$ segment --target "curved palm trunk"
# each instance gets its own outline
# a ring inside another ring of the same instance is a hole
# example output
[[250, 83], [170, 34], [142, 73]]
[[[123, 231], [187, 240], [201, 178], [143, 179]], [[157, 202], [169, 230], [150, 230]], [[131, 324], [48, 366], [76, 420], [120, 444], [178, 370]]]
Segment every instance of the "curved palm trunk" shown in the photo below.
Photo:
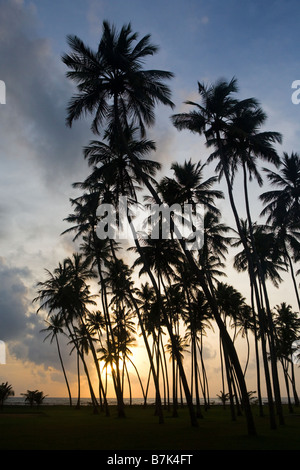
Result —
[[128, 357], [127, 356], [127, 361], [128, 359], [134, 368], [138, 378], [141, 388], [144, 400], [145, 403], [146, 399], [146, 395], [141, 378], [137, 368], [133, 361]]
[[[108, 306], [107, 298], [106, 285], [102, 273], [101, 264], [97, 250], [96, 240], [96, 236], [94, 228], [92, 232], [96, 257], [97, 268], [100, 280], [101, 288], [102, 303], [107, 327], [106, 329], [107, 335], [108, 344], [112, 344], [114, 350], [116, 356], [117, 354], [117, 349], [111, 323]], [[124, 402], [123, 400], [122, 389], [119, 367], [117, 366], [116, 376], [113, 382], [114, 383], [118, 406], [118, 413], [119, 417], [125, 417]], [[109, 413], [108, 408], [105, 392], [102, 385], [102, 390], [104, 394], [105, 398], [105, 402], [106, 412]], [[113, 370], [113, 365], [111, 362], [111, 369]]]
[[161, 399], [160, 395], [158, 379], [153, 360], [153, 355], [151, 352], [149, 344], [146, 333], [140, 313], [140, 311], [136, 301], [134, 297], [131, 292], [129, 292], [130, 298], [133, 304], [138, 317], [138, 319], [142, 334], [143, 338], [146, 348], [154, 381], [156, 391], [156, 395], [158, 403], [158, 409], [159, 421], [161, 424], [165, 421], [164, 420], [162, 409]]
[[295, 277], [294, 269], [292, 261], [290, 255], [289, 255], [287, 247], [285, 245], [285, 253], [288, 260], [289, 265], [292, 279], [293, 284], [296, 296], [299, 309], [300, 311], [300, 300], [299, 293]]
[[294, 364], [292, 358], [291, 359], [291, 379], [293, 392], [295, 405], [296, 406], [298, 407], [299, 405], [299, 398], [296, 390], [295, 377]]
[[80, 407], [81, 393], [81, 389], [80, 372], [80, 358], [78, 350], [76, 354], [77, 362], [77, 399], [76, 409], [79, 409]]
[[290, 413], [293, 413], [293, 409], [291, 400], [289, 382], [288, 363], [283, 357], [280, 361], [282, 366], [283, 373], [286, 387], [288, 403], [288, 408]]
[[[99, 363], [93, 342], [89, 332], [87, 328], [85, 330], [88, 339], [89, 345], [90, 350], [91, 350], [96, 370], [99, 382], [99, 390], [100, 406], [102, 410], [102, 396], [103, 394], [105, 408], [106, 412], [106, 415], [109, 416], [109, 410], [105, 392], [103, 385]], [[83, 317], [80, 312], [79, 314], [82, 325], [85, 325]]]
[[164, 370], [164, 374], [165, 380], [164, 378], [165, 386], [164, 406], [164, 407], [168, 409], [169, 411], [170, 407], [170, 399], [169, 380], [168, 371], [166, 357], [165, 351], [162, 343], [162, 356], [161, 360], [162, 364], [162, 370]]
[[225, 364], [225, 368], [227, 380], [227, 384], [228, 388], [230, 405], [231, 415], [232, 421], [236, 421], [236, 416], [234, 406], [233, 394], [234, 396], [233, 389], [233, 382], [232, 378], [231, 369], [229, 358], [226, 350], [226, 346], [222, 340], [222, 344], [224, 352]]
[[68, 392], [69, 398], [69, 399], [70, 406], [72, 406], [72, 400], [71, 393], [68, 380], [67, 377], [64, 366], [62, 359], [60, 348], [57, 336], [56, 334], [55, 336], [57, 347], [58, 353], [60, 361], [64, 376]]
[[[200, 405], [199, 386], [198, 382], [200, 379], [200, 375], [197, 360], [197, 351], [196, 338], [193, 338], [192, 343], [192, 352], [194, 364], [194, 372], [195, 388], [196, 408], [196, 414], [198, 418], [203, 418]], [[204, 387], [202, 385], [202, 389], [205, 402], [206, 402]], [[202, 350], [201, 352], [201, 361], [203, 367], [202, 356]], [[199, 374], [199, 379], [198, 377]]]
[[[231, 206], [235, 220], [238, 231], [246, 253], [249, 267], [250, 281], [254, 287], [257, 303], [258, 303], [259, 317], [261, 319], [262, 312], [259, 300], [259, 297], [257, 287], [255, 280], [253, 264], [252, 256], [249, 252], [249, 248], [244, 236], [241, 226], [240, 221], [233, 197], [232, 188], [229, 173], [225, 159], [223, 154], [221, 140], [221, 139], [219, 134], [217, 130], [217, 138], [218, 148], [220, 152], [220, 156], [225, 177], [227, 185], [228, 193]], [[273, 401], [271, 396], [269, 400], [270, 419], [272, 428], [276, 427], [275, 417], [273, 407]], [[244, 401], [246, 398], [247, 407], [251, 408], [250, 405], [249, 398], [247, 392], [244, 388], [244, 382], [242, 385], [241, 391]], [[269, 382], [267, 376], [267, 388], [269, 391]], [[247, 400], [245, 394], [247, 394]], [[265, 366], [267, 365], [265, 362]], [[238, 379], [239, 377], [237, 373]]]
[[[72, 325], [74, 333], [73, 334], [71, 330], [67, 323], [67, 327], [69, 331], [70, 336], [73, 340], [74, 345], [77, 351], [78, 356], [81, 360], [83, 364], [85, 373], [87, 378], [89, 388], [92, 402], [93, 406], [94, 414], [98, 414], [98, 403], [95, 395], [90, 377], [89, 371], [84, 358], [84, 354], [79, 345], [78, 342], [75, 331], [74, 326]], [[79, 365], [79, 360], [78, 362], [78, 378], [80, 384]], [[79, 401], [78, 403], [78, 408], [79, 406]]]
[[254, 301], [253, 287], [251, 283], [251, 303], [253, 319], [253, 331], [254, 337], [255, 351], [256, 365], [257, 383], [257, 387], [258, 399], [260, 415], [261, 417], [264, 415], [263, 408], [261, 392], [260, 371], [260, 365], [258, 347], [258, 334], [257, 329], [256, 314], [254, 302]]
[[209, 409], [210, 405], [210, 400], [209, 387], [207, 375], [202, 352], [203, 351], [202, 340], [202, 332], [201, 335], [201, 345], [198, 345], [198, 348], [201, 361], [202, 369], [202, 374], [203, 380], [202, 378], [203, 384], [203, 396], [206, 410]]

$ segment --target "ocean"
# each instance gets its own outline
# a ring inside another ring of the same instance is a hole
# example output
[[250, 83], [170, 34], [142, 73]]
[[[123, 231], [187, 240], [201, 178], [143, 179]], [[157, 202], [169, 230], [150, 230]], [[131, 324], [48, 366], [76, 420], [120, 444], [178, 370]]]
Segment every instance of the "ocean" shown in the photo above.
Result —
[[[65, 405], [69, 406], [69, 397], [46, 397], [43, 401], [43, 405]], [[5, 401], [5, 405], [23, 405], [29, 403], [25, 401], [25, 397], [21, 396], [19, 397], [13, 396], [15, 397], [8, 397]], [[91, 398], [81, 398], [79, 403], [83, 406], [87, 406], [91, 405]], [[132, 405], [140, 405], [144, 404], [144, 398], [132, 398]], [[117, 400], [114, 398], [108, 398], [108, 404], [113, 405], [117, 404]], [[147, 399], [147, 404], [153, 404], [155, 400], [151, 398]], [[72, 398], [72, 405], [76, 405], [77, 401], [77, 397]], [[129, 404], [131, 400], [124, 398], [124, 403]]]
[[[60, 405], [64, 405], [69, 406], [69, 397], [46, 397], [43, 402], [43, 406]], [[18, 397], [9, 397], [5, 401], [5, 405], [24, 405], [28, 403], [25, 401], [25, 397], [22, 396]], [[144, 399], [142, 398], [132, 398], [132, 405], [144, 405]], [[81, 406], [87, 406], [91, 405], [91, 398], [81, 398], [80, 401]], [[222, 405], [221, 401], [218, 397], [216, 398], [210, 398], [210, 403], [216, 405]], [[116, 405], [118, 401], [114, 398], [108, 398], [108, 405]], [[147, 398], [147, 404], [151, 405], [155, 403], [155, 398]], [[76, 405], [77, 401], [77, 397], [75, 398], [72, 397], [72, 404]], [[128, 398], [124, 398], [124, 403], [129, 404], [131, 399]], [[285, 404], [288, 402], [287, 398], [282, 397], [282, 403]], [[267, 405], [267, 398], [263, 398], [263, 403]], [[201, 405], [205, 404], [202, 399], [200, 401]], [[294, 401], [292, 398], [292, 404]]]

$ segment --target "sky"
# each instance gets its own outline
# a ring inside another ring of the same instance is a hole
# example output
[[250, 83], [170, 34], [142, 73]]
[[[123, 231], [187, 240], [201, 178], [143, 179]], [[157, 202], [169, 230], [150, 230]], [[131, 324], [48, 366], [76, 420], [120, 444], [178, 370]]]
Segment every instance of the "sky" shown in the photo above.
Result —
[[[118, 28], [130, 22], [133, 30], [142, 36], [149, 33], [153, 42], [159, 46], [159, 52], [146, 63], [147, 67], [172, 71], [175, 76], [170, 85], [176, 113], [187, 109], [183, 102], [188, 99], [197, 101], [197, 82], [213, 83], [220, 78], [237, 78], [240, 98], [255, 96], [269, 116], [265, 128], [283, 133], [283, 143], [278, 148], [278, 153], [299, 151], [300, 123], [300, 105], [292, 102], [292, 82], [300, 80], [299, 31], [300, 10], [297, 0], [226, 0], [153, 0], [149, 2], [141, 0], [0, 0], [0, 79], [5, 85], [5, 96], [0, 96], [0, 336], [6, 347], [6, 364], [0, 364], [0, 382], [11, 382], [17, 396], [29, 389], [38, 389], [51, 396], [66, 396], [66, 389], [54, 345], [45, 342], [40, 330], [45, 327], [43, 316], [37, 315], [32, 300], [36, 295], [36, 283], [45, 279], [45, 269], [53, 270], [59, 262], [76, 250], [72, 237], [60, 235], [68, 226], [64, 219], [72, 210], [69, 199], [77, 194], [71, 184], [83, 180], [88, 173], [87, 163], [83, 160], [82, 149], [93, 137], [87, 120], [77, 121], [71, 129], [65, 125], [66, 107], [74, 89], [65, 76], [66, 69], [60, 58], [68, 49], [66, 38], [67, 34], [75, 34], [94, 49], [100, 39], [102, 20], [107, 20]], [[173, 128], [170, 120], [171, 110], [158, 107], [156, 115], [156, 124], [148, 133], [157, 143], [156, 158], [163, 164], [163, 172], [168, 172], [171, 162], [189, 159], [205, 162], [209, 152], [200, 138]], [[273, 306], [284, 301], [296, 308], [294, 294], [288, 281], [278, 289], [270, 288]], [[244, 277], [230, 269], [230, 282], [247, 297], [249, 285]], [[217, 354], [214, 340], [207, 338], [206, 355], [211, 372], [217, 365], [213, 361]], [[254, 183], [251, 187], [251, 205], [254, 217], [258, 217], [262, 207], [257, 203], [260, 189]], [[75, 357], [66, 351], [64, 357], [74, 388], [76, 382]], [[233, 223], [227, 197], [220, 205], [224, 222]], [[235, 189], [240, 210], [244, 210], [238, 180]], [[214, 165], [205, 168], [208, 175], [214, 174]], [[220, 383], [215, 383], [213, 393], [219, 393]], [[253, 378], [250, 388], [256, 386]]]

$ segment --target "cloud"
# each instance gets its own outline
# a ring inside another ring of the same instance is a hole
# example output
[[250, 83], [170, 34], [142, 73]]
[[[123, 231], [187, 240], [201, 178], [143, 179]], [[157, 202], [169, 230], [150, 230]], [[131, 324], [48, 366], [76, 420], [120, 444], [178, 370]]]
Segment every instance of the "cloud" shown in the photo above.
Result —
[[23, 279], [28, 277], [30, 273], [27, 268], [21, 269], [9, 266], [2, 257], [0, 260], [0, 331], [1, 339], [6, 342], [12, 339], [21, 339], [27, 327], [27, 317], [29, 306], [29, 301], [27, 297], [28, 290]]
[[76, 125], [76, 133], [65, 126], [66, 107], [73, 90], [65, 75], [65, 70], [60, 58], [52, 51], [50, 41], [46, 38], [40, 37], [37, 32], [37, 21], [33, 8], [15, 0], [11, 0], [1, 6], [0, 19], [0, 41], [1, 75], [0, 79], [4, 81], [6, 86], [6, 104], [0, 107], [1, 148], [4, 162], [11, 160], [25, 168], [28, 164], [27, 177], [31, 168], [38, 167], [33, 177], [42, 177], [46, 183], [52, 186], [67, 181], [82, 167], [82, 146], [86, 144], [88, 126], [81, 124]]
[[34, 6], [21, 1], [9, 0], [0, 5], [0, 80], [4, 80], [6, 87], [6, 104], [0, 104], [0, 231], [1, 255], [9, 259], [12, 265], [21, 267], [30, 263], [30, 267], [41, 265], [48, 259], [57, 261], [56, 256], [64, 252], [65, 246], [59, 236], [66, 226], [62, 221], [70, 211], [69, 197], [75, 196], [71, 188], [71, 183], [85, 178], [87, 167], [82, 155], [82, 148], [91, 139], [88, 122], [77, 122], [72, 130], [65, 126], [66, 108], [69, 99], [74, 91], [65, 76], [65, 69], [59, 56], [52, 49], [50, 39], [41, 37], [38, 31], [38, 20]]
[[[55, 344], [50, 344], [50, 338], [44, 343], [47, 333], [40, 332], [47, 327], [44, 321], [45, 315], [42, 313], [37, 316], [36, 311], [39, 305], [32, 305], [31, 273], [26, 267], [22, 269], [12, 266], [2, 258], [0, 258], [0, 339], [6, 344], [7, 356], [11, 356], [18, 360], [32, 364], [41, 365], [46, 368], [51, 367], [55, 367], [60, 371], [60, 365]], [[60, 339], [62, 350], [70, 349], [66, 344], [67, 340], [62, 337]], [[69, 352], [65, 355], [68, 363], [74, 362], [74, 357], [70, 358]]]

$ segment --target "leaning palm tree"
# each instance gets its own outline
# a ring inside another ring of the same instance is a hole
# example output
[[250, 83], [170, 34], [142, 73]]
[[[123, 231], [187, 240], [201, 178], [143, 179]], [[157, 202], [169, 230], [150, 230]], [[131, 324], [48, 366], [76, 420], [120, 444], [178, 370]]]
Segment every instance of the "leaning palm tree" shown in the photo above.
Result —
[[48, 325], [47, 328], [42, 329], [41, 332], [48, 333], [44, 340], [50, 338], [50, 344], [55, 340], [59, 357], [68, 392], [70, 406], [72, 406], [72, 400], [70, 388], [65, 369], [62, 358], [61, 351], [58, 339], [58, 334], [64, 334], [64, 320], [62, 316], [58, 313], [50, 316], [49, 320], [45, 320], [46, 324]]

